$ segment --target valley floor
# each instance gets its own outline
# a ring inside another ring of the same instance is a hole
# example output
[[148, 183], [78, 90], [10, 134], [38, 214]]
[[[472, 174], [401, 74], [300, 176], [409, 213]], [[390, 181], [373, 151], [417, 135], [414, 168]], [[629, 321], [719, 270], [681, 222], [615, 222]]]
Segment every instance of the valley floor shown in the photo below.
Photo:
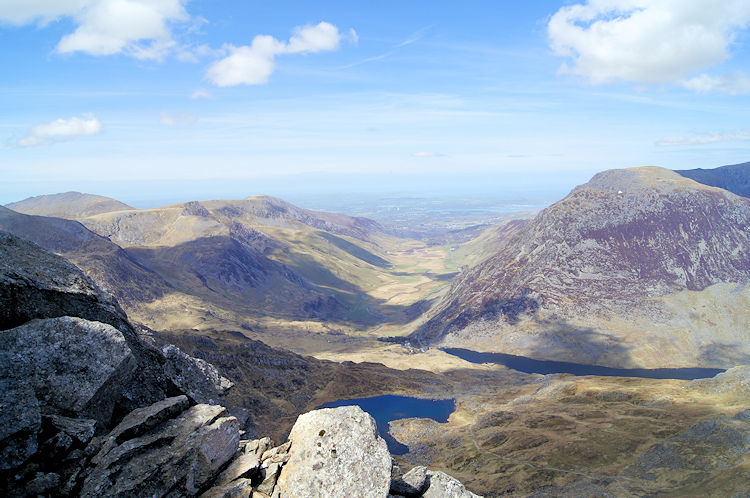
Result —
[[438, 398], [455, 397], [457, 409], [443, 425], [428, 419], [404, 419], [391, 422], [390, 433], [410, 450], [395, 460], [403, 469], [425, 464], [457, 477], [475, 492], [489, 496], [509, 494], [523, 496], [642, 496], [657, 493], [676, 496], [720, 494], [728, 496], [748, 491], [750, 463], [743, 460], [750, 447], [750, 427], [744, 417], [748, 418], [750, 393], [732, 387], [710, 391], [698, 389], [698, 382], [610, 377], [524, 374], [496, 365], [470, 363], [434, 348], [410, 347], [377, 339], [409, 334], [420, 322], [403, 311], [416, 303], [430, 301], [446, 290], [447, 281], [435, 277], [457, 271], [459, 266], [449, 246], [412, 248], [388, 253], [395, 265], [392, 276], [362, 295], [356, 312], [372, 319], [367, 327], [336, 327], [331, 324], [280, 321], [242, 330], [244, 335], [268, 344], [339, 365], [334, 371], [321, 371], [306, 403], [287, 409], [288, 415], [257, 420], [263, 431], [282, 437], [294, 421], [295, 414], [341, 398], [394, 394]]

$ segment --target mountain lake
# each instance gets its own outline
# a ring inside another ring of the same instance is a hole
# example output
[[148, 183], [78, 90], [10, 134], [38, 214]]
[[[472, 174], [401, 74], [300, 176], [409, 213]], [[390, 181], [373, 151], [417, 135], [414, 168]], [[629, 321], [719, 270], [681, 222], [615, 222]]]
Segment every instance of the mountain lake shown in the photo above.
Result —
[[407, 446], [402, 444], [392, 437], [388, 431], [390, 421], [406, 418], [429, 418], [440, 423], [445, 423], [450, 415], [455, 409], [455, 399], [427, 399], [396, 395], [382, 395], [373, 397], [356, 399], [345, 399], [323, 404], [317, 408], [334, 408], [344, 406], [356, 405], [369, 414], [375, 419], [380, 436], [384, 438], [391, 454], [396, 455], [403, 455], [409, 451]]
[[594, 375], [599, 376], [634, 377], [645, 378], [691, 380], [712, 377], [725, 371], [724, 369], [710, 368], [667, 368], [647, 369], [639, 368], [635, 369], [615, 368], [558, 361], [538, 360], [525, 357], [501, 353], [480, 352], [458, 348], [440, 348], [442, 351], [473, 363], [491, 363], [500, 364], [520, 372], [542, 374], [566, 373], [578, 376]]

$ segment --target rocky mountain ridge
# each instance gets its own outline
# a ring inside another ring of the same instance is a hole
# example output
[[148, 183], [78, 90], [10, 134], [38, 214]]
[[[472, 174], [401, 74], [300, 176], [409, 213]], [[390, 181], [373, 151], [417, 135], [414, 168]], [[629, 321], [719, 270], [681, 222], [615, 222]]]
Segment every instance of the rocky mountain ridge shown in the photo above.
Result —
[[[605, 171], [594, 176], [591, 181], [574, 189], [568, 196], [546, 209], [510, 239], [488, 260], [459, 275], [448, 294], [432, 313], [431, 319], [415, 334], [424, 340], [444, 341], [446, 336], [471, 347], [472, 335], [498, 338], [522, 322], [529, 327], [518, 334], [538, 335], [532, 321], [551, 329], [591, 328], [589, 336], [598, 334], [598, 323], [618, 321], [629, 315], [647, 316], [654, 324], [671, 320], [673, 314], [658, 300], [683, 291], [700, 292], [716, 284], [729, 283], [745, 285], [750, 277], [750, 201], [721, 189], [702, 185], [663, 168], [647, 167]], [[601, 348], [633, 347], [622, 344], [623, 334], [603, 332]], [[587, 362], [593, 358], [580, 356], [571, 361]], [[521, 355], [529, 352], [528, 345], [517, 349]]]
[[688, 170], [675, 170], [680, 175], [706, 185], [717, 187], [727, 190], [744, 197], [750, 197], [750, 162], [740, 164], [730, 165], [709, 169], [700, 168]]

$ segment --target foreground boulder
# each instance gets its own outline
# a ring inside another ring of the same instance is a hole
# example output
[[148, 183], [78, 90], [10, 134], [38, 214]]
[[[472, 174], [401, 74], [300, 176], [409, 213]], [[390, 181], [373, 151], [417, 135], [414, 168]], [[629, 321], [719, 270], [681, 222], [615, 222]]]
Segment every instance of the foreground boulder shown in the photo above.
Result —
[[46, 412], [73, 413], [105, 423], [110, 419], [114, 404], [121, 396], [122, 386], [127, 384], [134, 375], [137, 364], [121, 332], [110, 325], [72, 317], [61, 317], [52, 319], [36, 320], [0, 334], [0, 377], [21, 379], [33, 390]]
[[374, 419], [355, 405], [331, 409], [322, 409], [300, 415], [289, 436], [291, 443], [290, 458], [282, 472], [275, 490], [279, 497], [307, 496], [312, 497], [382, 497], [387, 495], [391, 479], [391, 458], [384, 440], [378, 436]]
[[417, 466], [412, 469], [401, 477], [395, 477], [391, 483], [390, 490], [391, 496], [402, 496], [406, 498], [415, 498], [419, 497], [434, 498], [481, 498], [469, 491], [468, 491], [462, 483], [456, 479], [440, 471], [431, 471], [422, 466]]

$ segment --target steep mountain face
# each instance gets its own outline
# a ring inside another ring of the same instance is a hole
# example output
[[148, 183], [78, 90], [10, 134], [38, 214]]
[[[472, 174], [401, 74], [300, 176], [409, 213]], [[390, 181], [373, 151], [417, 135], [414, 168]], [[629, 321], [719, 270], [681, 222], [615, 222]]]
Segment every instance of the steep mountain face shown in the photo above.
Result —
[[74, 219], [108, 212], [135, 209], [130, 206], [111, 198], [77, 192], [67, 192], [58, 194], [35, 196], [5, 206], [15, 211], [26, 214]]
[[689, 170], [676, 170], [676, 172], [682, 176], [703, 184], [728, 190], [738, 195], [745, 197], [750, 197], [750, 162], [739, 164], [731, 165], [710, 169], [704, 169], [700, 168]]
[[[678, 348], [679, 352], [667, 350], [661, 358], [680, 363], [698, 363], [698, 349], [711, 346], [710, 335], [745, 349], [743, 333], [717, 325], [692, 331], [683, 329], [694, 309], [669, 309], [664, 299], [682, 292], [698, 294], [719, 283], [745, 284], [750, 276], [750, 201], [721, 189], [702, 185], [661, 168], [647, 167], [602, 172], [538, 215], [485, 262], [461, 274], [425, 326], [415, 334], [424, 339], [501, 350], [505, 352], [590, 362], [658, 364], [658, 348]], [[669, 338], [649, 329], [660, 328], [674, 332], [675, 326], [681, 330], [672, 340], [688, 339], [689, 346], [663, 343]], [[734, 287], [734, 296], [723, 296], [718, 300], [737, 307], [748, 292]], [[629, 330], [646, 324], [647, 330]], [[641, 351], [633, 357], [633, 348]], [[720, 357], [710, 359], [721, 364]]]
[[54, 218], [21, 214], [0, 206], [0, 230], [5, 230], [17, 236], [35, 243], [47, 250], [60, 255], [82, 268], [101, 286], [116, 296], [125, 307], [133, 307], [139, 303], [152, 301], [174, 291], [171, 285], [159, 275], [140, 264], [124, 250], [107, 239], [92, 232], [76, 221]]

